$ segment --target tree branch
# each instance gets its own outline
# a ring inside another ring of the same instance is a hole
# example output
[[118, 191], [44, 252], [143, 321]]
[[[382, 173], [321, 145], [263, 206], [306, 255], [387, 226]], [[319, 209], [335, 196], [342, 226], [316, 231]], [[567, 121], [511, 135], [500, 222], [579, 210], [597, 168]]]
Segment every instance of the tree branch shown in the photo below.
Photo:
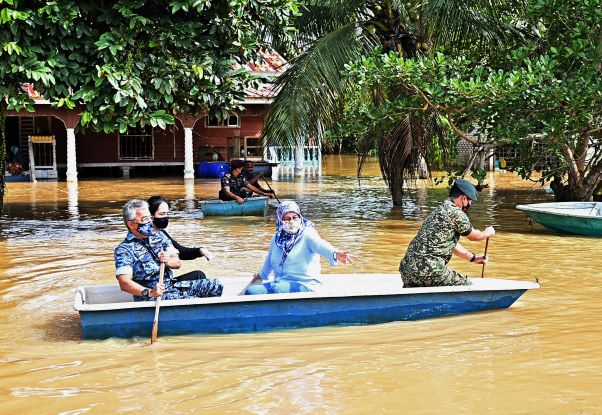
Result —
[[468, 142], [474, 145], [478, 145], [480, 143], [479, 142], [460, 130], [452, 121], [450, 112], [447, 112], [447, 118], [450, 125], [453, 131], [459, 136]]
[[585, 132], [585, 135], [592, 135], [596, 133], [602, 132], [602, 127], [598, 127], [598, 128], [593, 129]]
[[570, 186], [574, 188], [579, 186], [577, 185], [582, 181], [582, 176], [579, 170], [576, 162], [574, 158], [573, 152], [568, 145], [561, 146], [561, 150], [565, 157], [569, 165], [569, 170], [568, 168], [569, 176], [569, 182]]
[[425, 106], [423, 110], [430, 108], [436, 111], [441, 111], [446, 113], [448, 121], [453, 131], [460, 137], [471, 144], [476, 145], [480, 144], [479, 142], [462, 131], [456, 126], [451, 118], [451, 113], [459, 113], [463, 111], [463, 109], [459, 109], [455, 110], [446, 108], [437, 104], [433, 104], [420, 88], [412, 84], [413, 89], [418, 93], [425, 102]]

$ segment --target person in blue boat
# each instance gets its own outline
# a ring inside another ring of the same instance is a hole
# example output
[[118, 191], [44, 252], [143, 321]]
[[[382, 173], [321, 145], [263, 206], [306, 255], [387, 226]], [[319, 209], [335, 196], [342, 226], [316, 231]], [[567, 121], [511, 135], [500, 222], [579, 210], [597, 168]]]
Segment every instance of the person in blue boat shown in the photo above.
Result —
[[[173, 274], [172, 269], [180, 269], [181, 263], [177, 251], [168, 237], [161, 232], [156, 232], [153, 228], [152, 218], [147, 201], [134, 199], [127, 202], [123, 208], [123, 219], [128, 231], [126, 238], [116, 247], [114, 254], [116, 269], [116, 277], [122, 290], [133, 295], [135, 301], [144, 301], [153, 300], [160, 296], [166, 300], [221, 296], [224, 287], [215, 280], [204, 279], [192, 281], [172, 281]], [[161, 263], [165, 263], [165, 269], [164, 282], [160, 285], [159, 278]]]
[[[246, 289], [245, 294], [250, 295], [313, 291], [321, 285], [319, 278], [321, 273], [320, 257], [326, 258], [332, 267], [340, 262], [346, 264], [350, 263], [357, 257], [345, 251], [339, 251], [320, 237], [313, 223], [302, 216], [298, 205], [292, 201], [282, 201], [277, 210], [277, 230], [270, 243], [270, 247], [262, 269], [254, 275], [250, 286]], [[274, 273], [274, 279], [269, 282], [269, 276]], [[258, 284], [259, 279], [264, 283]]]
[[[203, 257], [209, 262], [214, 257], [208, 249], [201, 247], [186, 247], [180, 244], [167, 233], [166, 229], [169, 223], [169, 205], [167, 200], [163, 196], [158, 195], [150, 197], [147, 201], [150, 212], [153, 217], [153, 227], [154, 231], [163, 233], [168, 238], [179, 253], [180, 260], [192, 260]], [[179, 276], [174, 279], [180, 281], [200, 279], [206, 278], [205, 273], [199, 270], [195, 270]]]
[[221, 180], [221, 188], [219, 195], [220, 200], [225, 201], [235, 200], [239, 203], [243, 203], [245, 198], [247, 198], [250, 194], [255, 193], [272, 198], [272, 193], [267, 193], [258, 189], [253, 185], [248, 182], [242, 174], [244, 166], [244, 161], [240, 160], [233, 160], [230, 162], [231, 172], [224, 175]]
[[455, 182], [450, 191], [448, 198], [428, 216], [420, 228], [417, 235], [410, 243], [406, 253], [400, 264], [399, 270], [405, 287], [419, 287], [461, 285], [471, 285], [467, 277], [451, 269], [447, 266], [453, 254], [476, 264], [487, 264], [488, 258], [484, 256], [478, 256], [465, 248], [459, 243], [460, 235], [472, 241], [479, 241], [495, 236], [495, 229], [490, 226], [481, 231], [472, 226], [466, 213], [477, 199], [477, 190], [468, 180], [460, 179]]
[[186, 247], [180, 244], [167, 233], [166, 229], [169, 223], [170, 214], [168, 201], [162, 195], [155, 195], [157, 196], [152, 196], [146, 201], [149, 205], [149, 210], [153, 218], [153, 224], [154, 230], [164, 233], [170, 240], [179, 253], [179, 258], [182, 260], [193, 260], [204, 256], [207, 261], [209, 261], [214, 257], [208, 249], [201, 247]]
[[[273, 190], [264, 188], [260, 185], [259, 180], [264, 175], [260, 174], [254, 174], [254, 170], [255, 162], [248, 160], [246, 160], [244, 166], [242, 173], [242, 176], [246, 179], [248, 183], [254, 186], [259, 190], [265, 194], [273, 195], [275, 193]], [[252, 195], [252, 193], [248, 193], [248, 196]]]

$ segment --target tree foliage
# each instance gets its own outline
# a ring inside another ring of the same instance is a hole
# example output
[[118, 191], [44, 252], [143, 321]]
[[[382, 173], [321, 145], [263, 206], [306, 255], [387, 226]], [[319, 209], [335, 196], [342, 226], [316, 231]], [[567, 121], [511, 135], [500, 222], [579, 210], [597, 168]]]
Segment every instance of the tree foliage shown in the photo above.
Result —
[[36, 2], [21, 0], [0, 0], [0, 96], [6, 97], [7, 109], [34, 111], [33, 102], [21, 87], [25, 83], [34, 83], [36, 90], [57, 107], [82, 109], [81, 125], [99, 131], [125, 131], [130, 127], [149, 124], [163, 128], [174, 123], [174, 113], [198, 114], [207, 112], [223, 119], [231, 110], [240, 108], [246, 86], [255, 86], [257, 81], [239, 64], [259, 58], [257, 53], [268, 45], [267, 40], [277, 37], [285, 40], [291, 33], [290, 19], [297, 11], [296, 0], [145, 0], [89, 1], [63, 0]]
[[[529, 7], [523, 23], [532, 31], [532, 41], [525, 45], [501, 51], [497, 54], [457, 56], [442, 50], [433, 56], [407, 60], [396, 53], [385, 53], [379, 49], [357, 63], [347, 65], [347, 75], [354, 86], [352, 94], [347, 95], [347, 116], [342, 119], [353, 121], [343, 129], [363, 125], [375, 131], [386, 130], [391, 120], [404, 119], [409, 113], [417, 117], [425, 113], [438, 114], [448, 130], [478, 146], [489, 148], [504, 145], [522, 147], [527, 157], [517, 160], [513, 167], [525, 178], [530, 178], [535, 169], [542, 172], [541, 183], [550, 182], [558, 200], [589, 200], [602, 178], [602, 145], [600, 125], [602, 120], [602, 77], [600, 71], [601, 30], [602, 12], [597, 1], [571, 1], [540, 0]], [[542, 164], [537, 152], [531, 151], [535, 140], [556, 156], [553, 163]], [[472, 131], [476, 126], [479, 132], [478, 139], [471, 138], [463, 131]]]
[[[278, 81], [281, 91], [266, 115], [263, 137], [269, 143], [280, 145], [298, 145], [320, 134], [322, 128], [331, 129], [340, 119], [346, 107], [348, 95], [356, 93], [354, 80], [344, 74], [345, 66], [368, 56], [377, 45], [383, 54], [394, 53], [406, 61], [418, 61], [440, 46], [455, 53], [466, 50], [486, 50], [515, 42], [521, 34], [512, 24], [511, 16], [521, 8], [521, 0], [479, 0], [469, 1], [441, 0], [387, 0], [379, 2], [363, 0], [332, 0], [328, 1], [306, 0], [296, 23], [299, 30], [294, 39], [295, 45], [303, 52], [292, 61], [292, 66]], [[426, 134], [435, 133], [441, 129], [436, 117], [428, 115], [415, 119], [407, 119], [403, 115], [390, 123], [388, 131], [368, 131], [381, 149], [398, 153], [381, 154], [381, 170], [391, 189], [394, 204], [401, 204], [404, 175], [414, 170], [424, 151], [412, 146], [428, 142]], [[379, 106], [382, 90], [363, 92]], [[401, 139], [405, 143], [395, 143]]]
[[0, 68], [0, 94], [8, 97], [8, 108], [32, 110], [32, 103], [23, 93], [19, 85], [25, 82], [34, 82], [37, 90], [58, 107], [83, 107], [82, 125], [104, 131], [124, 130], [142, 123], [162, 127], [173, 122], [173, 114], [210, 112], [221, 117], [237, 107], [244, 97], [244, 88], [254, 83], [247, 71], [234, 65], [250, 59], [257, 59], [257, 52], [267, 46], [262, 32], [271, 30], [287, 34], [290, 28], [287, 22], [296, 9], [294, 0], [194, 0], [150, 1], [122, 0], [114, 2], [58, 1], [39, 3], [15, 0], [4, 1], [5, 5], [0, 15], [0, 22], [5, 29], [0, 36], [1, 54], [4, 63]]

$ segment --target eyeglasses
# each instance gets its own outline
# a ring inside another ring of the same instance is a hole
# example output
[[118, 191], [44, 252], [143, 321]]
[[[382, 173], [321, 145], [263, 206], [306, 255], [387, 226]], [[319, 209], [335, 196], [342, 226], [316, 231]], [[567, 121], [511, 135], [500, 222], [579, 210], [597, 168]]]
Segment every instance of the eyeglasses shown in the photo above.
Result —
[[129, 222], [133, 222], [132, 223], [137, 225], [141, 225], [152, 222], [153, 218], [149, 216], [144, 216], [146, 217], [141, 218], [140, 222], [135, 219], [130, 220]]
[[299, 220], [300, 218], [300, 216], [296, 215], [288, 217], [283, 217], [282, 220], [283, 221], [289, 222]]

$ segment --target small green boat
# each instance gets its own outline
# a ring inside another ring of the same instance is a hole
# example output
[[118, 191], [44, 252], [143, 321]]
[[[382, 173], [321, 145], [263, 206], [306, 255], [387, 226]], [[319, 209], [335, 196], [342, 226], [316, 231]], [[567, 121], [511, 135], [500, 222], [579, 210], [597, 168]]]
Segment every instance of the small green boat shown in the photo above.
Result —
[[554, 232], [593, 236], [602, 236], [602, 202], [557, 202], [555, 203], [542, 203], [516, 206], [517, 209], [521, 210], [534, 221], [540, 224]]
[[252, 197], [245, 199], [243, 203], [239, 203], [235, 201], [222, 201], [218, 198], [210, 199], [199, 202], [199, 207], [204, 215], [205, 216], [264, 216], [267, 209], [268, 198], [264, 196], [260, 196], [258, 197]]

